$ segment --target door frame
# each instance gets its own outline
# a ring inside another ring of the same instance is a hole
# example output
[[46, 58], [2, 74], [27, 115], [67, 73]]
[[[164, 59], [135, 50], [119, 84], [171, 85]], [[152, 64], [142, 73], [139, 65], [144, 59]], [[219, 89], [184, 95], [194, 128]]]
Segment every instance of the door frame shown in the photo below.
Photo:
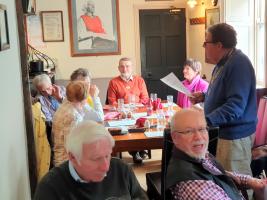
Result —
[[[136, 43], [135, 44], [135, 49], [136, 73], [140, 75], [141, 75], [141, 59], [140, 55], [141, 51], [140, 46], [140, 31], [139, 12], [140, 10], [144, 10], [163, 9], [170, 9], [171, 6], [174, 6], [180, 8], [184, 8], [185, 10], [185, 15], [186, 19], [188, 19], [188, 15], [186, 3], [176, 3], [168, 2], [160, 3], [160, 4], [157, 2], [152, 2], [150, 3], [146, 3], [138, 4], [134, 5], [133, 9], [134, 19], [134, 23], [135, 39]], [[186, 38], [188, 38], [188, 20], [186, 20]], [[186, 52], [188, 52], [188, 48], [189, 44], [188, 45], [188, 40], [186, 40]]]

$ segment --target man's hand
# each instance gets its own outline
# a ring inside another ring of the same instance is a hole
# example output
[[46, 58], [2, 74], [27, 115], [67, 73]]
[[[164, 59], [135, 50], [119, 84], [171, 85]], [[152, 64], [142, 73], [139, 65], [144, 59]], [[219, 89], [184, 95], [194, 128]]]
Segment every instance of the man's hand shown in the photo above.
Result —
[[97, 97], [99, 94], [99, 90], [97, 86], [95, 85], [91, 85], [89, 91], [90, 96], [93, 97]]
[[61, 92], [61, 88], [57, 85], [53, 84], [52, 88], [53, 86], [52, 96], [53, 96], [60, 102], [62, 102], [63, 96], [62, 98]]
[[204, 102], [204, 94], [201, 92], [194, 92], [196, 93], [192, 93], [192, 96], [194, 97], [189, 97], [190, 100], [192, 104], [196, 104], [199, 103]]

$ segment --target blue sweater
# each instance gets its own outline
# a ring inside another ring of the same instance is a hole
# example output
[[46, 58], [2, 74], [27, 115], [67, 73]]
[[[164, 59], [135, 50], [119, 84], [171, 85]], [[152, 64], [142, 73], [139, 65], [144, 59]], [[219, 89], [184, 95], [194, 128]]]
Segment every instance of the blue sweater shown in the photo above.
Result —
[[205, 96], [205, 101], [204, 108], [207, 121], [209, 126], [219, 126], [220, 128], [219, 138], [230, 140], [244, 138], [254, 133], [256, 129], [257, 119], [256, 92], [256, 86], [255, 73], [252, 65], [248, 57], [239, 50], [235, 50], [229, 58], [230, 59], [222, 59], [216, 66], [212, 74], [215, 78], [213, 82], [210, 85], [208, 91]]

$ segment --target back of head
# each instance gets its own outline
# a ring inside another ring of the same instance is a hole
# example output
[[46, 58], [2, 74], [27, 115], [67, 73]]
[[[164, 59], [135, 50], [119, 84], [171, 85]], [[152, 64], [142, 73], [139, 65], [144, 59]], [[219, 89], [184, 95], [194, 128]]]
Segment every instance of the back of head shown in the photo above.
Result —
[[190, 58], [188, 59], [184, 62], [184, 66], [186, 66], [186, 65], [193, 69], [194, 71], [200, 73], [201, 71], [202, 66], [200, 62], [194, 59]]
[[36, 89], [41, 85], [46, 84], [50, 84], [50, 85], [52, 84], [51, 81], [50, 77], [46, 74], [41, 74], [36, 76], [35, 76], [33, 80], [33, 84]]
[[235, 47], [237, 43], [237, 39], [236, 36], [237, 34], [233, 27], [231, 25], [224, 23], [218, 23], [220, 24], [216, 24], [208, 28], [207, 32], [211, 33], [212, 37], [212, 42], [221, 42], [224, 48], [233, 48]]
[[89, 121], [84, 121], [76, 125], [71, 131], [66, 140], [66, 148], [67, 152], [72, 153], [73, 157], [74, 155], [77, 160], [80, 160], [82, 152], [83, 145], [86, 144], [90, 144], [98, 141], [102, 139], [107, 139], [110, 143], [112, 147], [113, 147], [115, 143], [113, 138], [103, 125], [96, 123], [98, 122], [91, 121], [87, 120]]
[[87, 69], [83, 68], [78, 68], [77, 70], [73, 71], [73, 72], [70, 77], [71, 81], [75, 81], [79, 80], [84, 81], [86, 78], [90, 80], [88, 81], [91, 81], [91, 75], [89, 71]]
[[73, 102], [80, 102], [86, 99], [88, 95], [89, 86], [86, 82], [82, 81], [73, 81], [69, 83], [66, 88], [66, 94], [68, 101]]

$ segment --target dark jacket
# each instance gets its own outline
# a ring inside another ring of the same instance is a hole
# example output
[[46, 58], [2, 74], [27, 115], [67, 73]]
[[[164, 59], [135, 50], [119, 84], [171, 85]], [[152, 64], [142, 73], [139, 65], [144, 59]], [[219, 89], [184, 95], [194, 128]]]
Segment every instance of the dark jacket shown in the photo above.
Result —
[[239, 192], [232, 179], [226, 175], [224, 170], [221, 166], [214, 158], [211, 154], [214, 164], [222, 173], [222, 175], [214, 175], [205, 169], [203, 167], [200, 161], [196, 159], [190, 157], [186, 154], [179, 150], [174, 147], [174, 151], [168, 167], [166, 179], [166, 188], [168, 191], [168, 198], [170, 199], [169, 189], [178, 183], [183, 182], [195, 180], [210, 180], [212, 181], [224, 190], [227, 195], [232, 199], [238, 200], [242, 198]]

